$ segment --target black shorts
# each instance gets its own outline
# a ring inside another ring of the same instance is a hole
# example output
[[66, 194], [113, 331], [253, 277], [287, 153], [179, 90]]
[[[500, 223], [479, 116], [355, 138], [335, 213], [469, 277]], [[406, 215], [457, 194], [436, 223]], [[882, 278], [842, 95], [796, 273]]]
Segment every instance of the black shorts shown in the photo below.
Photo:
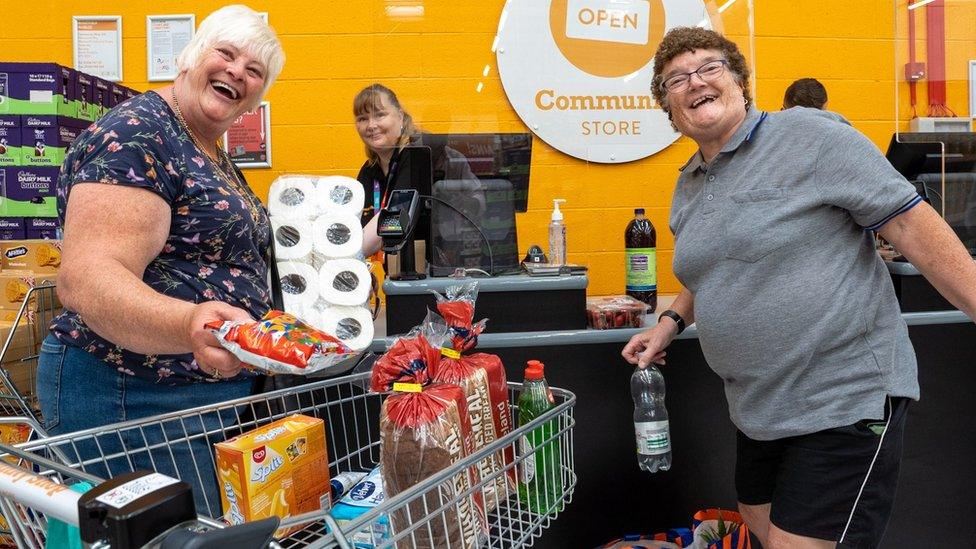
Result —
[[838, 542], [840, 547], [874, 548], [879, 545], [892, 510], [902, 452], [904, 426], [909, 398], [889, 398], [885, 407], [885, 419], [863, 420], [851, 425], [799, 436], [770, 441], [754, 441], [738, 431], [737, 438], [736, 489], [739, 502], [749, 505], [770, 504], [770, 521], [780, 529], [793, 534]]

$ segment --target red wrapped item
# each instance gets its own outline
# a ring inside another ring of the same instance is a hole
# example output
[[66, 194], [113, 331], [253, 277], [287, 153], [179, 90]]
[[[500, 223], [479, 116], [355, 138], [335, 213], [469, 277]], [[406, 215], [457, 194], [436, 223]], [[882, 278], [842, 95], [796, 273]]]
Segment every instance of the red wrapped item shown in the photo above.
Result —
[[[465, 392], [456, 385], [431, 383], [430, 366], [439, 360], [439, 349], [428, 342], [428, 337], [414, 330], [410, 335], [397, 339], [387, 353], [378, 359], [373, 368], [370, 387], [375, 391], [394, 391], [384, 401], [380, 414], [380, 458], [386, 497], [391, 498], [471, 454], [475, 448]], [[444, 520], [437, 519], [430, 522], [430, 527], [417, 529], [404, 540], [417, 547], [457, 547], [466, 549], [480, 546], [487, 532], [487, 521], [482, 493], [476, 490], [470, 497], [464, 497], [444, 511]], [[475, 466], [452, 476], [439, 490], [433, 490], [391, 514], [394, 533], [405, 530], [421, 517], [480, 483], [480, 472]]]
[[484, 329], [486, 320], [484, 319], [474, 324], [473, 319], [478, 291], [476, 280], [467, 283], [448, 287], [443, 295], [435, 292], [438, 313], [442, 316], [450, 330], [452, 342], [451, 347], [460, 352], [466, 352], [472, 350], [477, 344], [477, 338]]
[[[508, 396], [506, 376], [502, 362], [498, 356], [484, 353], [466, 354], [476, 346], [478, 335], [483, 331], [486, 321], [473, 322], [477, 292], [477, 282], [473, 281], [465, 284], [448, 287], [444, 296], [437, 294], [437, 307], [451, 335], [452, 348], [442, 349], [442, 355], [431, 376], [435, 381], [457, 384], [465, 390], [475, 434], [475, 448], [480, 449], [509, 433], [512, 425]], [[507, 475], [498, 473], [514, 460], [511, 447], [506, 447], [504, 451], [479, 462], [482, 477], [496, 479], [485, 487], [486, 504], [489, 511], [494, 510], [498, 502], [514, 492], [515, 468], [510, 466]], [[426, 329], [435, 329], [438, 323], [429, 315], [423, 326]]]
[[310, 326], [291, 314], [272, 309], [257, 321], [215, 321], [206, 325], [214, 334], [220, 344], [231, 352], [249, 367], [271, 374], [307, 374], [323, 370], [348, 358], [355, 353], [339, 340]]

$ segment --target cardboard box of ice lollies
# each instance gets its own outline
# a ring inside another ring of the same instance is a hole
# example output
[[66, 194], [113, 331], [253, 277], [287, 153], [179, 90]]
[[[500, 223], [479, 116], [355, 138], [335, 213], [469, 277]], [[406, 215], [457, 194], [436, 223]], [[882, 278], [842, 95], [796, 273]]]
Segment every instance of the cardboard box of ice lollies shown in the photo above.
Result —
[[224, 442], [215, 445], [224, 517], [231, 525], [276, 516], [283, 518], [321, 509], [321, 497], [330, 498], [330, 481], [324, 424], [321, 419], [296, 414], [274, 422]]

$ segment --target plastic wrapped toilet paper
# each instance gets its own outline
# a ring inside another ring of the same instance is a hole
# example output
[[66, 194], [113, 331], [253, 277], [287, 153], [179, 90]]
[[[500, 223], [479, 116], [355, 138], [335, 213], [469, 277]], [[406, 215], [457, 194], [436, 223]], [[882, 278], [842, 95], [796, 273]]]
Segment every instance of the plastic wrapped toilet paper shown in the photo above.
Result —
[[361, 251], [363, 239], [363, 232], [360, 222], [359, 217], [353, 214], [344, 212], [328, 212], [316, 218], [312, 225], [314, 249], [328, 258], [343, 258], [354, 257]]
[[321, 314], [320, 329], [340, 340], [353, 350], [358, 351], [367, 348], [373, 339], [374, 327], [370, 311], [363, 307], [337, 306], [332, 306], [325, 309]]
[[343, 176], [329, 176], [318, 179], [317, 188], [318, 197], [322, 201], [321, 210], [326, 211], [337, 211], [359, 216], [364, 204], [365, 195], [363, 186], [358, 180]]
[[269, 212], [271, 216], [276, 216], [292, 218], [311, 218], [317, 215], [321, 199], [314, 179], [310, 177], [294, 176], [286, 176], [275, 179], [269, 191]]
[[271, 221], [276, 257], [280, 259], [286, 259], [293, 260], [303, 258], [311, 253], [314, 245], [313, 224], [310, 220], [298, 218], [285, 218], [272, 216]]
[[339, 305], [352, 306], [363, 305], [368, 300], [371, 285], [371, 281], [368, 267], [363, 261], [352, 259], [334, 259], [326, 262], [320, 271], [319, 286], [320, 296], [332, 305]]
[[290, 261], [278, 262], [278, 272], [280, 280], [285, 311], [293, 314], [319, 328], [315, 318], [306, 318], [310, 313], [319, 297], [319, 284], [320, 276], [318, 271], [313, 267], [305, 263]]

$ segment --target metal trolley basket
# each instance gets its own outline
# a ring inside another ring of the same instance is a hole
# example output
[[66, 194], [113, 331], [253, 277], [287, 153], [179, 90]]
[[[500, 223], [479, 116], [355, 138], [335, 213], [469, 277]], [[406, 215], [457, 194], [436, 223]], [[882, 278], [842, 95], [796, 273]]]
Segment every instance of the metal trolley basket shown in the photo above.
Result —
[[[361, 373], [179, 412], [19, 444], [20, 466], [62, 483], [72, 478], [95, 482], [137, 470], [151, 470], [183, 480], [193, 487], [200, 528], [223, 528], [212, 445], [294, 413], [322, 418], [326, 427], [330, 473], [372, 470], [380, 461], [379, 411], [384, 395], [368, 392], [369, 373]], [[480, 450], [433, 475], [355, 519], [340, 524], [326, 510], [284, 519], [281, 524], [294, 532], [276, 541], [281, 547], [421, 547], [439, 531], [449, 530], [461, 506], [471, 506], [476, 496], [500, 476], [522, 471], [523, 465], [541, 455], [550, 474], [536, 474], [530, 485], [536, 494], [532, 507], [512, 489], [499, 494], [497, 508], [488, 513], [488, 530], [479, 547], [530, 547], [571, 499], [576, 483], [573, 443], [575, 394], [553, 387], [554, 408]], [[46, 534], [46, 521], [42, 512], [18, 499], [16, 494], [0, 495], [0, 510], [15, 523], [19, 546], [36, 547]], [[452, 477], [462, 474], [509, 447], [514, 460], [462, 491], [455, 490]], [[514, 417], [518, 417], [517, 397], [521, 384], [509, 383], [509, 403]], [[391, 532], [388, 517], [395, 515], [406, 518]]]

